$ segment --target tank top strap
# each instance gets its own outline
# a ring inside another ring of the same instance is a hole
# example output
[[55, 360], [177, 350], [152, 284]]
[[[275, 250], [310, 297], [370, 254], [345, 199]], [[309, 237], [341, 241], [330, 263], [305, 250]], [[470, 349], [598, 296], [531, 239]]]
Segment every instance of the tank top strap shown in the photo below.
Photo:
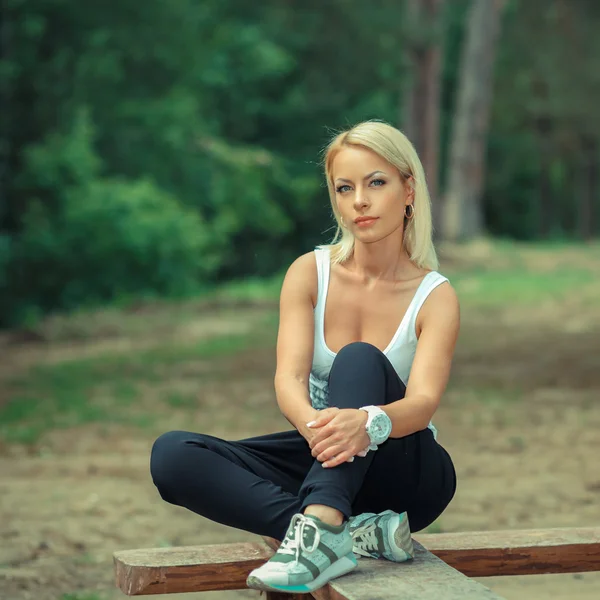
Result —
[[448, 279], [436, 271], [432, 271], [425, 276], [419, 286], [407, 311], [406, 318], [406, 331], [411, 339], [416, 340], [416, 321], [419, 313], [423, 305], [433, 290], [443, 283], [448, 281]]
[[329, 280], [330, 264], [330, 255], [328, 247], [318, 246], [315, 250], [318, 280], [318, 285], [317, 306], [322, 310], [324, 304], [323, 300], [327, 293]]

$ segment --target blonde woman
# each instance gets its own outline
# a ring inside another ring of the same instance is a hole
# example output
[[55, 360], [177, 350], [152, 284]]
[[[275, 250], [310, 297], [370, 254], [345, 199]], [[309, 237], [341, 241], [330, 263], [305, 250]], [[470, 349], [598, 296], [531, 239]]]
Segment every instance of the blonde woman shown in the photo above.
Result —
[[289, 268], [281, 292], [275, 387], [278, 405], [294, 430], [238, 441], [226, 441], [206, 435], [171, 431], [155, 441], [151, 461], [152, 477], [163, 499], [226, 525], [283, 540], [275, 556], [248, 576], [248, 587], [294, 593], [309, 592], [356, 568], [356, 555], [402, 562], [413, 557], [410, 533], [427, 527], [443, 512], [455, 494], [456, 476], [450, 456], [436, 440], [436, 430], [431, 421], [447, 384], [459, 328], [459, 305], [455, 292], [438, 268], [432, 237], [430, 202], [422, 165], [411, 143], [399, 130], [382, 122], [368, 121], [336, 136], [326, 150], [325, 167], [328, 189], [338, 230], [334, 241], [298, 258]]

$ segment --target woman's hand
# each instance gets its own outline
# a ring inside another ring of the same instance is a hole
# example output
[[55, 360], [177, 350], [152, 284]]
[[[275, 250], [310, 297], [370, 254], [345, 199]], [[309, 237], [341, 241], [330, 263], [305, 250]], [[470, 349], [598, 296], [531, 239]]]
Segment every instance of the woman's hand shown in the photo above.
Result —
[[309, 445], [315, 436], [317, 432], [316, 430], [308, 426], [316, 421], [323, 412], [316, 409], [311, 408], [304, 416], [304, 418], [301, 422], [297, 428], [298, 432], [302, 435]]
[[330, 408], [319, 411], [317, 419], [307, 425], [316, 434], [308, 441], [312, 451], [312, 456], [323, 463], [323, 467], [328, 468], [337, 466], [351, 459], [358, 454], [363, 454], [370, 444], [370, 440], [366, 431], [366, 424], [368, 417], [367, 412], [357, 409], [346, 409]]

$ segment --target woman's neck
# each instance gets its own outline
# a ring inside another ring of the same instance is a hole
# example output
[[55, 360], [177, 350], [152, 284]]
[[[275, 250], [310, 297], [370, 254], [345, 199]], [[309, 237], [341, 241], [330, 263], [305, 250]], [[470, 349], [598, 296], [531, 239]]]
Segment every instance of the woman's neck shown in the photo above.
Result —
[[366, 244], [356, 241], [353, 254], [345, 265], [348, 269], [366, 283], [378, 281], [396, 281], [410, 279], [420, 274], [420, 270], [414, 264], [401, 244], [387, 243], [383, 240], [372, 244]]

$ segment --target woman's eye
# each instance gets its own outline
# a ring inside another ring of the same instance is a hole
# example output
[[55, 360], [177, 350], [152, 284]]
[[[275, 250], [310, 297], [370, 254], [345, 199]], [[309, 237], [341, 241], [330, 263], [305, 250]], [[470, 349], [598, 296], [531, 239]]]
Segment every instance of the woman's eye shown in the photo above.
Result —
[[[374, 186], [376, 187], [380, 187], [386, 183], [384, 180], [380, 179], [375, 179], [370, 182], [370, 184], [378, 184]], [[343, 193], [347, 190], [346, 189], [351, 187], [348, 185], [341, 185], [336, 188], [336, 192], [339, 193]]]
[[341, 185], [336, 188], [336, 192], [339, 193], [343, 193], [344, 189], [345, 188], [349, 188], [349, 186], [347, 185]]

